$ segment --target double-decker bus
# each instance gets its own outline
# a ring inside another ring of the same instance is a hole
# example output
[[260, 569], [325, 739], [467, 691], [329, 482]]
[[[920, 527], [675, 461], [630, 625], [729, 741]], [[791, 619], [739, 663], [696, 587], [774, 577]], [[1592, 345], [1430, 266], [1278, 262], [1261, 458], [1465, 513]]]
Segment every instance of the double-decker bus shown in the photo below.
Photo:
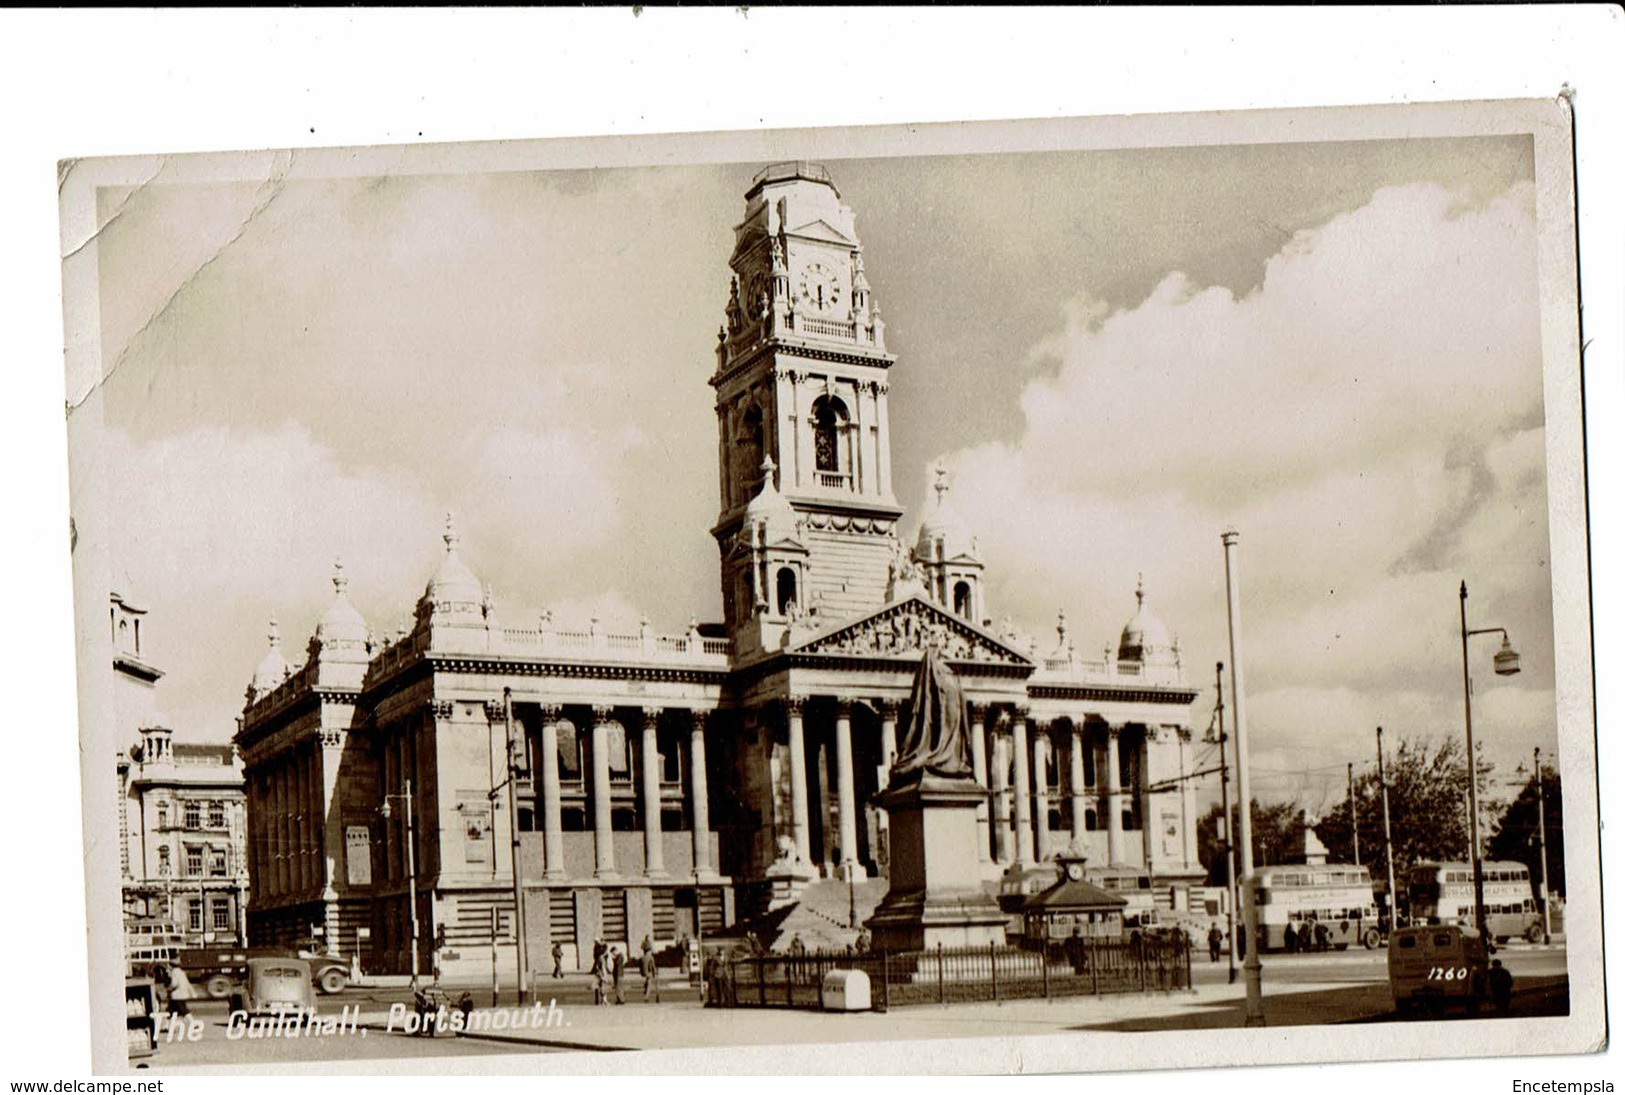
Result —
[[1085, 881], [1125, 900], [1123, 918], [1124, 928], [1148, 927], [1157, 923], [1156, 901], [1149, 873], [1141, 868], [1124, 867], [1109, 867], [1085, 868]]
[[[1411, 866], [1406, 877], [1412, 920], [1431, 923], [1472, 925], [1474, 921], [1473, 873], [1471, 864], [1463, 862], [1426, 862]], [[1527, 866], [1516, 862], [1483, 862], [1482, 869], [1487, 934], [1500, 943], [1517, 935], [1536, 942], [1541, 938], [1542, 922], [1535, 904]]]
[[1253, 890], [1258, 927], [1264, 950], [1287, 949], [1290, 929], [1293, 949], [1314, 949], [1318, 944], [1318, 927], [1325, 927], [1325, 946], [1345, 951], [1354, 941], [1370, 949], [1380, 944], [1381, 936], [1372, 882], [1368, 870], [1362, 866], [1329, 864], [1267, 866], [1254, 871]]

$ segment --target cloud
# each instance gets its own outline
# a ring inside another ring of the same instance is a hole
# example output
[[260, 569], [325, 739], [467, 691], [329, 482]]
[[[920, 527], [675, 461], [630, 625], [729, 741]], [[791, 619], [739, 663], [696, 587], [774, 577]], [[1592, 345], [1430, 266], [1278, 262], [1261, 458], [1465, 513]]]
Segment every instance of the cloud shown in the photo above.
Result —
[[1221, 529], [1233, 522], [1243, 533], [1237, 556], [1254, 750], [1310, 788], [1343, 759], [1365, 757], [1364, 739], [1380, 721], [1425, 733], [1447, 732], [1460, 723], [1459, 580], [1471, 581], [1474, 622], [1492, 617], [1529, 649], [1528, 670], [1485, 708], [1486, 734], [1516, 748], [1555, 737], [1541, 368], [1532, 189], [1522, 182], [1491, 199], [1467, 203], [1442, 185], [1425, 183], [1380, 189], [1365, 205], [1295, 234], [1268, 263], [1260, 287], [1241, 297], [1169, 272], [1139, 305], [1112, 311], [1086, 292], [1069, 302], [1062, 330], [1036, 341], [1031, 357], [1046, 370], [1021, 394], [1024, 427], [1018, 439], [949, 453], [955, 505], [979, 534], [989, 572], [991, 613], [1047, 622], [1064, 606], [1081, 651], [1112, 644], [1131, 613], [1136, 572], [1146, 573], [1149, 603], [1183, 640], [1188, 678], [1204, 687], [1226, 650]]
[[[304, 426], [289, 422], [269, 432], [203, 427], [143, 443], [110, 429], [107, 465], [115, 479], [109, 497], [118, 498], [114, 563], [133, 578], [139, 596], [164, 610], [147, 639], [151, 656], [166, 673], [159, 700], [185, 736], [222, 737], [264, 648], [267, 620], [276, 614], [290, 658], [297, 660], [333, 594], [333, 562], [342, 558], [351, 598], [371, 625], [384, 634], [408, 618], [443, 549], [441, 539], [447, 507], [456, 511], [462, 553], [481, 578], [497, 588], [502, 607], [527, 616], [543, 603], [548, 568], [533, 565], [538, 555], [558, 566], [593, 557], [619, 533], [622, 515], [607, 475], [641, 439], [635, 430], [594, 431], [566, 426], [534, 430], [504, 428], [475, 438], [444, 461], [458, 472], [454, 485], [443, 494], [404, 470], [347, 467]], [[550, 534], [536, 523], [541, 514], [569, 535]], [[539, 545], [535, 556], [522, 549], [526, 543]], [[186, 632], [190, 620], [201, 633]]]

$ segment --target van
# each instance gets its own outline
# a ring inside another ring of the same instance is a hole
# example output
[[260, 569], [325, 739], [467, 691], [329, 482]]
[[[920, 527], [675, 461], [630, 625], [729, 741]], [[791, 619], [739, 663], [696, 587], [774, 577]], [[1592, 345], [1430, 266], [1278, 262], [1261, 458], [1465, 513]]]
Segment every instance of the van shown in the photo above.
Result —
[[1476, 1014], [1487, 997], [1488, 977], [1488, 948], [1484, 939], [1475, 929], [1456, 924], [1414, 925], [1398, 929], [1390, 935], [1388, 958], [1390, 986], [1397, 1013], [1424, 1008], [1435, 1014], [1454, 1002], [1462, 1004], [1470, 1014]]

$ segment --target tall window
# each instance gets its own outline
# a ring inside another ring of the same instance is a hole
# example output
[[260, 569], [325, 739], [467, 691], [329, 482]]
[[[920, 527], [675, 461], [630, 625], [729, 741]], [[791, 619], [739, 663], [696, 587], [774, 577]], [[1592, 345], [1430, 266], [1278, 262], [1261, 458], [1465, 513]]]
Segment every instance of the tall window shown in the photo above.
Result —
[[216, 848], [209, 851], [209, 873], [211, 877], [223, 878], [228, 876], [228, 867], [227, 854], [225, 849]]
[[188, 876], [198, 877], [203, 873], [204, 857], [202, 848], [198, 846], [187, 846], [185, 850], [185, 871]]
[[1093, 787], [1097, 785], [1096, 755], [1094, 747], [1086, 733], [1082, 738], [1084, 781], [1086, 787]]
[[161, 846], [158, 850], [158, 868], [160, 877], [170, 877], [172, 870], [170, 848], [166, 846]]
[[740, 433], [738, 439], [738, 452], [737, 481], [742, 485], [741, 497], [748, 498], [754, 495], [759, 484], [765, 442], [762, 410], [753, 402], [745, 411], [740, 420]]
[[202, 816], [201, 807], [198, 802], [187, 802], [184, 806], [184, 827], [190, 830], [195, 830], [201, 828], [201, 820]]
[[214, 903], [211, 910], [211, 925], [213, 930], [218, 931], [231, 930], [231, 911], [229, 901], [219, 900]]
[[170, 817], [169, 808], [167, 803], [159, 803], [157, 807], [157, 827], [160, 829], [168, 829], [170, 822]]
[[813, 403], [812, 416], [814, 439], [815, 468], [820, 472], [837, 473], [842, 472], [839, 443], [839, 433], [847, 418], [844, 406], [839, 400], [824, 395]]
[[201, 899], [192, 899], [187, 904], [188, 930], [196, 932], [203, 930], [203, 905]]
[[954, 614], [967, 618], [971, 616], [972, 610], [971, 588], [968, 582], [960, 581], [955, 584], [953, 594]]
[[561, 781], [568, 782], [579, 782], [583, 779], [580, 737], [577, 727], [567, 721], [561, 721], [557, 728], [558, 755]]
[[623, 727], [617, 721], [608, 724], [605, 736], [607, 761], [611, 782], [631, 782], [631, 764], [626, 733]]
[[220, 829], [225, 827], [225, 811], [223, 802], [210, 802], [208, 813], [210, 828]]
[[779, 615], [786, 615], [791, 607], [797, 601], [796, 578], [794, 571], [786, 566], [778, 571], [776, 579], [776, 594], [777, 610]]

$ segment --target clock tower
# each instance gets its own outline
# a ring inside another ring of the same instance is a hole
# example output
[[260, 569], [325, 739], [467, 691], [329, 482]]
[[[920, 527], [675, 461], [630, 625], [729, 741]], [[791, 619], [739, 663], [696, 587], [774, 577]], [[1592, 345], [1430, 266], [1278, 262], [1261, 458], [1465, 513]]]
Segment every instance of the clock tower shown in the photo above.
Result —
[[[750, 626], [757, 617], [845, 619], [884, 604], [890, 565], [900, 550], [895, 529], [901, 512], [893, 492], [889, 442], [888, 373], [895, 360], [885, 349], [884, 328], [866, 278], [854, 217], [823, 167], [793, 161], [769, 166], [754, 177], [730, 262], [733, 272], [713, 377], [719, 433], [720, 516], [713, 531], [721, 548], [724, 615], [731, 633]], [[770, 571], [760, 560], [776, 542], [781, 554], [800, 552], [794, 572]], [[747, 518], [770, 509], [792, 519], [774, 521], [773, 543], [764, 538], [765, 524]]]

